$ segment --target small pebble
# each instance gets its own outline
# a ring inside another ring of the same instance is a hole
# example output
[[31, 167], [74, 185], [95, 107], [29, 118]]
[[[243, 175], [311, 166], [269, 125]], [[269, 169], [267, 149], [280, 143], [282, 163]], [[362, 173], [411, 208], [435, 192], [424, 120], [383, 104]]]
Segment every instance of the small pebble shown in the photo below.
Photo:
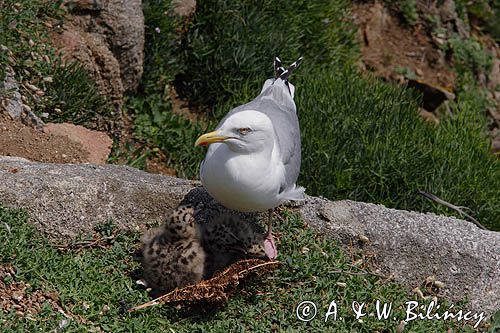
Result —
[[368, 243], [369, 242], [369, 238], [364, 235], [360, 234], [358, 237], [360, 241], [364, 243]]
[[31, 112], [32, 111], [31, 107], [25, 104], [22, 104], [22, 106], [23, 110], [27, 112]]
[[444, 288], [445, 284], [443, 282], [436, 280], [435, 282], [434, 280], [434, 285], [438, 288]]

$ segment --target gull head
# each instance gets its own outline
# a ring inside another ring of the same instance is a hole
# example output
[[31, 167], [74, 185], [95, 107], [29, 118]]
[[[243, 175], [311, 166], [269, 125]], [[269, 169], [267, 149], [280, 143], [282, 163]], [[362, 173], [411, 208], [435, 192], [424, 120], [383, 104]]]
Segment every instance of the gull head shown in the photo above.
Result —
[[217, 130], [204, 134], [197, 139], [195, 145], [205, 146], [213, 143], [220, 142], [226, 144], [233, 151], [242, 154], [246, 154], [260, 152], [264, 151], [273, 147], [275, 136], [273, 125], [269, 117], [263, 113], [256, 110], [246, 110], [237, 112], [226, 118], [224, 122], [220, 124]]

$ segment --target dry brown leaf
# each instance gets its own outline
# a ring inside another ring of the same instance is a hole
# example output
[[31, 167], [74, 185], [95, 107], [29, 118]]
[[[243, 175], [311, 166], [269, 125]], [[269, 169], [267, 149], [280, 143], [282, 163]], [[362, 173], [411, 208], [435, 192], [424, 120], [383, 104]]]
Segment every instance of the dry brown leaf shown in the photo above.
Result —
[[211, 279], [202, 281], [197, 284], [188, 286], [182, 288], [178, 288], [153, 300], [129, 309], [128, 312], [132, 312], [162, 303], [184, 302], [197, 303], [205, 302], [218, 304], [225, 303], [234, 292], [240, 283], [251, 275], [255, 275], [259, 276], [270, 271], [281, 263], [277, 261], [266, 261], [259, 259], [248, 259], [234, 263], [223, 271], [218, 273]]

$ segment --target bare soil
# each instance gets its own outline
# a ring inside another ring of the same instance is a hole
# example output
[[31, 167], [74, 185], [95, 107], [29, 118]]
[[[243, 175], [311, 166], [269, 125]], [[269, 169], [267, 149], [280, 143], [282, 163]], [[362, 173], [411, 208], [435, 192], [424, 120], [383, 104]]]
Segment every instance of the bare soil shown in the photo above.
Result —
[[59, 308], [58, 304], [59, 300], [57, 293], [53, 292], [49, 293], [38, 290], [32, 290], [30, 285], [20, 281], [15, 281], [15, 269], [9, 265], [4, 266], [0, 266], [0, 311], [7, 312], [14, 311], [18, 316], [23, 317], [38, 314], [46, 303], [50, 304], [54, 308]]
[[87, 161], [88, 157], [88, 152], [84, 150], [81, 145], [64, 136], [56, 135], [45, 133], [25, 125], [18, 121], [13, 120], [8, 116], [0, 113], [0, 155], [7, 156], [16, 156], [25, 158], [33, 161], [51, 163], [83, 163]]
[[417, 78], [433, 86], [438, 86], [450, 91], [454, 89], [456, 77], [455, 73], [447, 68], [445, 56], [437, 47], [420, 24], [412, 28], [404, 26], [402, 22], [380, 3], [354, 3], [353, 8], [354, 23], [358, 26], [358, 34], [362, 47], [362, 60], [367, 69], [373, 72], [378, 76], [390, 80], [398, 80], [403, 76], [397, 73], [399, 69], [406, 68], [414, 72]]

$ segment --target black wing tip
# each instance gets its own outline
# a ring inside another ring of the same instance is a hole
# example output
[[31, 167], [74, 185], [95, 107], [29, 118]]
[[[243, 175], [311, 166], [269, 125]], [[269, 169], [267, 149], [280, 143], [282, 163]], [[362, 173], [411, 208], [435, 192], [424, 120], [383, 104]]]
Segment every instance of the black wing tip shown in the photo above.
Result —
[[280, 58], [276, 55], [274, 58], [274, 63], [275, 79], [281, 78], [283, 80], [287, 80], [294, 70], [298, 68], [303, 61], [304, 57], [302, 56], [300, 57], [287, 68], [284, 67]]
[[285, 70], [285, 69], [282, 64], [281, 59], [277, 56], [275, 56], [274, 61], [274, 67], [275, 75], [275, 79], [279, 78]]
[[[303, 61], [303, 56], [301, 56], [286, 69], [284, 69], [284, 67], [281, 66], [283, 69], [282, 73], [276, 72], [280, 74], [275, 78], [279, 78], [285, 81], [289, 79], [288, 78], [293, 72], [293, 71], [297, 69]], [[276, 56], [275, 60], [277, 58]], [[281, 61], [280, 64], [281, 65]]]

